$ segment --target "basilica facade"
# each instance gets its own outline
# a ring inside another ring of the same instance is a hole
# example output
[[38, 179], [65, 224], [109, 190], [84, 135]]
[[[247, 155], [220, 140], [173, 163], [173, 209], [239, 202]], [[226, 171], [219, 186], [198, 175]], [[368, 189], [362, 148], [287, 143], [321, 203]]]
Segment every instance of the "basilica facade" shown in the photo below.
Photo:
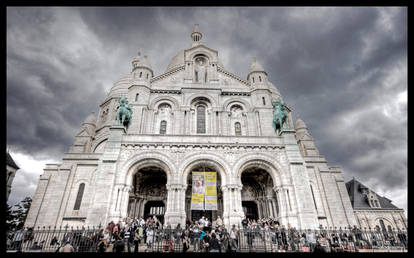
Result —
[[[196, 24], [192, 33], [188, 48], [181, 51], [172, 59], [164, 73], [155, 76], [148, 57], [139, 55], [132, 61], [131, 73], [116, 82], [100, 105], [98, 114], [91, 113], [85, 120], [70, 149], [64, 156], [61, 164], [48, 164], [40, 178], [26, 222], [25, 226], [94, 226], [126, 218], [157, 216], [164, 222], [183, 225], [187, 219], [196, 219], [203, 215], [213, 220], [220, 216], [226, 226], [239, 225], [243, 217], [254, 218], [273, 217], [285, 226], [289, 224], [298, 228], [316, 228], [320, 226], [345, 227], [358, 225], [340, 167], [329, 166], [318, 150], [302, 119], [293, 120], [289, 103], [285, 103], [287, 118], [284, 127], [277, 131], [273, 126], [274, 109], [272, 103], [283, 99], [276, 86], [269, 81], [267, 73], [257, 60], [253, 60], [246, 80], [226, 70], [219, 58], [218, 51], [210, 48], [203, 43], [202, 34]], [[191, 210], [192, 172], [213, 171], [217, 173], [217, 211]], [[132, 112], [131, 123], [127, 128], [116, 121], [120, 97], [126, 97]]]

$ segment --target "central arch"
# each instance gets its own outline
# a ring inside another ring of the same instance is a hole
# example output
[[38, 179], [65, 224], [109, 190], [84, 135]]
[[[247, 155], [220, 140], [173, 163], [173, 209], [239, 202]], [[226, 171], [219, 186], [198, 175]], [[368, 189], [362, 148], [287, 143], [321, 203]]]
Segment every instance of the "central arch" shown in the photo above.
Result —
[[[207, 159], [209, 158], [205, 157], [209, 155], [203, 155], [202, 154], [203, 158], [199, 157], [195, 157], [190, 161], [185, 164], [185, 167], [181, 179], [183, 180], [182, 184], [186, 186], [185, 196], [184, 201], [185, 199], [185, 208], [186, 218], [192, 220], [196, 219], [197, 220], [202, 216], [206, 216], [212, 221], [216, 220], [219, 215], [223, 219], [223, 194], [221, 188], [221, 186], [226, 184], [226, 176], [224, 165], [220, 164], [217, 160]], [[192, 181], [192, 171], [197, 172], [217, 172], [217, 179], [216, 183], [217, 191], [217, 211], [192, 211], [191, 208]]]

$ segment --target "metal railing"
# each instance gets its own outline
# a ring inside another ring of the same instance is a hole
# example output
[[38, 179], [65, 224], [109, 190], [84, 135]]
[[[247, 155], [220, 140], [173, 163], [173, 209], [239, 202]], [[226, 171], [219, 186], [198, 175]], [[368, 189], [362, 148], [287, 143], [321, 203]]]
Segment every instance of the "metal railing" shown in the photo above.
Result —
[[[220, 252], [309, 252], [318, 251], [333, 252], [408, 251], [408, 236], [407, 231], [387, 231], [364, 229], [340, 229], [332, 228], [305, 230], [273, 228], [266, 230], [260, 227], [248, 228], [237, 229], [236, 240], [230, 237], [231, 230], [222, 229], [222, 238], [220, 242]], [[34, 252], [57, 252], [61, 246], [68, 242], [73, 246], [75, 252], [97, 252], [102, 241], [104, 228], [100, 227], [75, 228], [71, 227], [42, 227], [44, 228], [28, 229], [18, 232], [7, 232], [7, 251]], [[184, 229], [163, 229], [154, 229], [152, 235], [149, 239], [145, 233], [138, 246], [138, 252], [183, 252], [183, 241], [181, 237]], [[110, 241], [102, 248], [105, 252], [128, 251], [134, 252], [136, 244], [123, 237], [117, 241], [114, 234], [111, 234]], [[200, 233], [193, 233], [190, 228], [190, 244], [186, 252], [208, 252], [210, 247], [206, 246], [203, 240], [199, 241]], [[134, 238], [134, 232], [129, 237]], [[223, 240], [227, 234], [227, 240]]]

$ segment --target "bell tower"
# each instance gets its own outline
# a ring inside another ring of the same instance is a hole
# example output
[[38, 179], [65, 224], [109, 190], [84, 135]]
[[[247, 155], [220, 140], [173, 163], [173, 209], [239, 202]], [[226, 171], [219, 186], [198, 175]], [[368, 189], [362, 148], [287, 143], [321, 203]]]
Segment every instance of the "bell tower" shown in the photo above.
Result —
[[191, 47], [197, 46], [197, 45], [201, 44], [202, 34], [199, 29], [199, 25], [197, 24], [195, 24], [193, 31], [191, 35], [192, 40], [192, 44]]

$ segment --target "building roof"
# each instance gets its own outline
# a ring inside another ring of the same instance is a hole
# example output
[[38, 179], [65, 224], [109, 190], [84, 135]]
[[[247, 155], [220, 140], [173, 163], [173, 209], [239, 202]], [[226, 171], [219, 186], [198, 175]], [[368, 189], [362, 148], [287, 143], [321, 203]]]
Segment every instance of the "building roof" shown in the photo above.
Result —
[[[385, 197], [380, 196], [370, 189], [355, 179], [353, 179], [346, 183], [346, 187], [351, 201], [352, 206], [354, 210], [379, 210], [383, 209], [390, 210], [402, 210], [391, 203], [392, 201]], [[380, 203], [381, 208], [377, 208], [373, 207], [370, 206], [366, 197], [362, 192], [363, 191], [360, 190], [364, 188], [369, 189], [370, 191], [375, 193], [377, 196]]]
[[14, 168], [19, 169], [19, 168], [14, 161], [9, 153], [10, 152], [6, 152], [6, 164]]

